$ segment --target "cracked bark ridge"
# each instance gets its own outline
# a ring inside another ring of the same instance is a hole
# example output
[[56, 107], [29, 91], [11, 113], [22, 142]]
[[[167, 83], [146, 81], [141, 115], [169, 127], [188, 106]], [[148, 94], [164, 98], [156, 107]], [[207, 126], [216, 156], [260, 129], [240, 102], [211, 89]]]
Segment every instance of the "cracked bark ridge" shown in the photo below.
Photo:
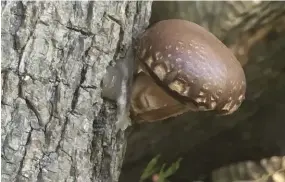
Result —
[[100, 83], [105, 73], [106, 68], [110, 63], [123, 55], [126, 48], [132, 44], [132, 35], [135, 36], [147, 26], [150, 15], [151, 2], [110, 2], [106, 1], [76, 2], [1, 2], [2, 14], [2, 38], [1, 87], [2, 91], [1, 100], [2, 115], [1, 120], [2, 163], [1, 170], [3, 182], [10, 181], [118, 181], [126, 144], [126, 138], [123, 132], [115, 133], [116, 109], [113, 103], [102, 100], [101, 96]]

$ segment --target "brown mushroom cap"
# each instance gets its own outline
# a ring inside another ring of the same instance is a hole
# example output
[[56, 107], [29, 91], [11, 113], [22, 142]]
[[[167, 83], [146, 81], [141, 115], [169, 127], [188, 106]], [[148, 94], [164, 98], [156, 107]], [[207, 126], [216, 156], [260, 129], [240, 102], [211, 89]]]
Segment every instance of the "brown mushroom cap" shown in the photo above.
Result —
[[245, 75], [241, 65], [230, 50], [218, 39], [211, 33], [202, 27], [194, 23], [184, 20], [173, 19], [161, 21], [157, 23], [145, 31], [138, 43], [137, 57], [144, 68], [148, 73], [162, 88], [176, 99], [185, 104], [189, 105], [190, 109], [195, 111], [208, 110], [216, 110], [220, 114], [229, 114], [238, 109], [245, 97], [246, 83]]

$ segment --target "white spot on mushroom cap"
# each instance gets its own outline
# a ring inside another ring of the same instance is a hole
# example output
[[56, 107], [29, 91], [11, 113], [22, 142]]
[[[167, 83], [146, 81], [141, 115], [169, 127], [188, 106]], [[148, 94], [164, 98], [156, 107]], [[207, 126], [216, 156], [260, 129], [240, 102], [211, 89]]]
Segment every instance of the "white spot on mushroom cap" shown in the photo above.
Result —
[[168, 45], [164, 48], [169, 49], [173, 46], [169, 45]]
[[171, 57], [173, 55], [169, 54], [168, 53], [168, 57]]
[[179, 93], [182, 93], [184, 89], [184, 84], [181, 82], [177, 80], [175, 80], [168, 85], [170, 89]]
[[238, 99], [240, 101], [242, 101], [244, 99], [244, 95], [243, 94], [239, 96]]
[[198, 95], [201, 96], [205, 95], [205, 92], [201, 91], [200, 91]]
[[231, 104], [232, 106], [233, 101], [228, 102], [227, 105], [226, 103], [222, 109], [223, 110], [229, 111], [231, 108]]
[[218, 89], [217, 92], [218, 94], [222, 94], [222, 90], [220, 89]]
[[198, 103], [205, 103], [206, 102], [206, 98], [201, 97], [197, 97], [196, 99], [195, 97], [195, 101]]
[[151, 56], [147, 59], [145, 60], [147, 61], [145, 61], [148, 66], [151, 67], [151, 66], [153, 62], [153, 58]]
[[176, 61], [182, 61], [182, 59], [180, 58], [176, 58]]
[[226, 103], [228, 104], [224, 105], [224, 108], [223, 106], [222, 110], [226, 110], [227, 112], [230, 108], [230, 103]]
[[162, 52], [156, 52], [155, 55], [155, 59], [158, 60], [162, 59], [163, 57], [161, 53]]
[[188, 95], [190, 91], [190, 86], [186, 86], [185, 89], [181, 95], [185, 96], [189, 96]]
[[171, 69], [170, 64], [168, 60], [164, 60], [164, 65], [166, 68], [166, 72], [170, 72], [170, 67]]
[[156, 75], [161, 81], [165, 78], [166, 74], [166, 71], [162, 65], [159, 65], [155, 66], [155, 67], [153, 71]]
[[236, 104], [229, 110], [229, 114], [233, 112], [238, 109], [238, 108], [240, 104]]
[[206, 90], [208, 90], [209, 89], [209, 85], [205, 84], [203, 84], [202, 88]]
[[201, 103], [202, 102], [202, 98], [199, 97], [194, 100], [198, 103]]
[[216, 107], [217, 103], [214, 101], [210, 103], [210, 108], [213, 109]]

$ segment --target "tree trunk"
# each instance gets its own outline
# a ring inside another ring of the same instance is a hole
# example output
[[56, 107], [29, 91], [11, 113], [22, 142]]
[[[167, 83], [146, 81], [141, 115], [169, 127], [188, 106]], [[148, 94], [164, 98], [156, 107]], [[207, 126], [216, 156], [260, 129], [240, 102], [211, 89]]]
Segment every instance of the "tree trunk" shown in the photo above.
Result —
[[152, 11], [151, 24], [163, 19], [176, 18], [186, 19], [198, 23], [212, 32], [233, 50], [244, 67], [247, 80], [246, 100], [237, 112], [229, 116], [218, 117], [204, 112], [198, 113], [191, 112], [179, 117], [160, 122], [142, 125], [136, 128], [128, 140], [128, 146], [120, 182], [132, 182], [136, 181], [150, 160], [160, 153], [162, 161], [169, 164], [182, 156], [181, 166], [172, 180], [181, 182], [197, 180], [199, 176], [208, 175], [213, 169], [233, 162], [247, 160], [259, 160], [264, 157], [285, 155], [285, 111], [285, 63], [284, 59], [285, 43], [285, 2], [266, 2], [258, 1], [242, 2], [236, 1], [214, 2], [179, 2], [154, 2]]
[[2, 13], [1, 44], [2, 51], [1, 74], [2, 101], [1, 105], [2, 113], [1, 117], [2, 167], [2, 182], [19, 181], [82, 181], [86, 182], [91, 181], [118, 181], [126, 146], [126, 136], [124, 132], [116, 132], [114, 123], [116, 122], [116, 108], [113, 102], [106, 101], [101, 98], [101, 90], [100, 83], [106, 71], [106, 67], [113, 61], [124, 55], [127, 49], [132, 43], [132, 38], [138, 34], [147, 27], [151, 9], [151, 2], [113, 2], [109, 1], [83, 2], [42, 2], [16, 2], [1, 2]]

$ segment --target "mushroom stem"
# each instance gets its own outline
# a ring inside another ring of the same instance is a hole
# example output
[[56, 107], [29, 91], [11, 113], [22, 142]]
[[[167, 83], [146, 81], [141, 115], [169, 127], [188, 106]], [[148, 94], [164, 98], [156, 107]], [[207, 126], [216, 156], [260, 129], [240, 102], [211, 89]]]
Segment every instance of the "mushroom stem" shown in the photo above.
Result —
[[117, 121], [115, 124], [117, 129], [125, 130], [130, 124], [131, 126], [131, 121], [129, 117], [130, 103], [132, 85], [134, 72], [136, 70], [136, 66], [132, 47], [127, 52], [126, 56], [122, 59], [118, 59], [114, 67], [110, 66], [107, 68], [107, 72], [102, 81], [102, 97], [107, 98], [111, 100], [116, 101], [117, 107]]
[[136, 77], [134, 83], [132, 92], [131, 103], [131, 117], [134, 121], [139, 123], [144, 121], [151, 122], [161, 120], [179, 115], [185, 112], [189, 111], [189, 108], [179, 102], [169, 95], [151, 79], [151, 77], [147, 75], [143, 72], [140, 72]]

